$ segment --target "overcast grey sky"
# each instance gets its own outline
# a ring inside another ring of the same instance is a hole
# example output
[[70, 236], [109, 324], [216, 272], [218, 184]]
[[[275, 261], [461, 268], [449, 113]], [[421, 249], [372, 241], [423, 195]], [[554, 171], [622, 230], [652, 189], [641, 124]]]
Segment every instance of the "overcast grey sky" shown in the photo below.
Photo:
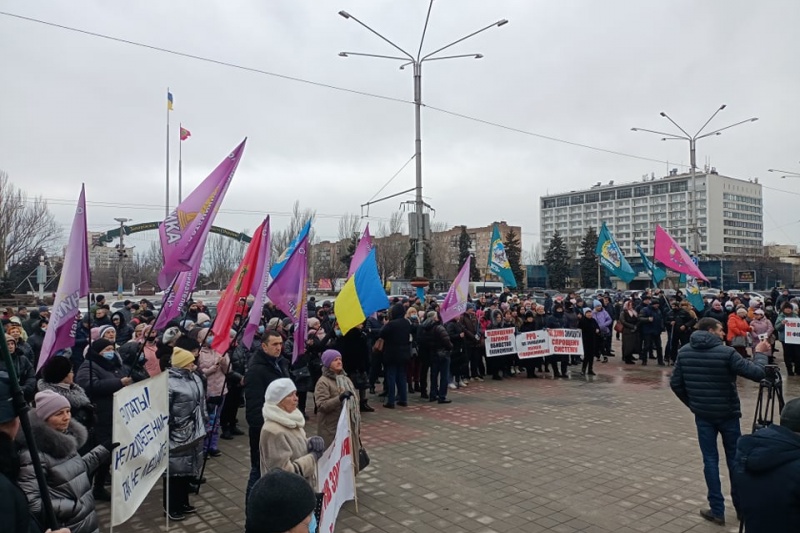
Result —
[[[433, 62], [425, 66], [423, 96], [426, 104], [527, 131], [656, 160], [650, 161], [585, 149], [507, 130], [430, 110], [423, 110], [424, 196], [437, 210], [435, 221], [481, 226], [500, 219], [522, 226], [525, 250], [538, 241], [539, 195], [587, 187], [598, 181], [632, 181], [688, 162], [688, 144], [661, 142], [657, 136], [629, 131], [632, 126], [669, 131], [670, 124], [658, 115], [663, 109], [693, 133], [721, 103], [729, 105], [711, 125], [719, 127], [757, 115], [760, 120], [698, 143], [698, 160], [736, 178], [759, 178], [764, 184], [766, 241], [798, 244], [800, 180], [783, 180], [766, 170], [773, 167], [800, 172], [800, 78], [797, 37], [800, 3], [795, 0], [608, 1], [436, 0], [424, 49], [431, 50], [503, 17], [510, 21], [453, 48], [452, 53], [483, 53], [485, 59]], [[266, 213], [273, 213], [274, 228], [284, 226], [293, 202], [318, 210], [317, 236], [335, 239], [338, 215], [359, 210], [413, 154], [413, 106], [294, 82], [118, 43], [0, 15], [0, 165], [17, 185], [48, 198], [61, 222], [68, 224], [81, 181], [86, 181], [90, 229], [110, 229], [119, 215], [143, 222], [164, 218], [166, 89], [169, 85], [176, 101], [172, 120], [172, 203], [177, 199], [178, 122], [193, 132], [184, 145], [184, 191], [197, 183], [246, 135], [249, 145], [216, 223], [237, 230], [255, 228]], [[337, 57], [342, 50], [392, 55], [393, 49], [355, 23], [336, 15], [343, 8], [406, 48], [417, 49], [428, 0], [257, 0], [134, 2], [4, 0], [3, 11], [246, 66], [405, 100], [412, 100], [412, 74], [390, 61]], [[414, 164], [409, 164], [383, 194], [414, 187]], [[373, 226], [400, 206], [398, 198], [371, 208]], [[132, 240], [137, 246], [156, 235]]]

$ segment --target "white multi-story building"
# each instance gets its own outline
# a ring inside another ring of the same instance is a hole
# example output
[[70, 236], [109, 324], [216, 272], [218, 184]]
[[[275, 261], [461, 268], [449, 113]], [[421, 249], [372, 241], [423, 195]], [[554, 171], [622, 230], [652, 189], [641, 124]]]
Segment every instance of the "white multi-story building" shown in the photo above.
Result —
[[691, 250], [693, 244], [691, 240], [692, 210], [696, 209], [697, 224], [700, 237], [699, 251], [702, 256], [717, 255], [763, 255], [763, 229], [762, 188], [757, 179], [746, 181], [719, 175], [714, 168], [695, 175], [697, 190], [695, 207], [691, 202], [692, 180], [690, 174], [678, 174], [676, 169], [663, 178], [648, 177], [639, 182], [616, 184], [612, 181], [607, 184], [598, 183], [590, 189], [542, 197], [540, 221], [542, 250], [546, 250], [555, 231], [562, 235], [572, 255], [578, 257], [581, 240], [590, 226], [598, 230], [604, 221], [613, 234], [623, 254], [634, 259], [638, 258], [636, 242], [651, 256], [656, 224], [660, 224], [683, 246]]

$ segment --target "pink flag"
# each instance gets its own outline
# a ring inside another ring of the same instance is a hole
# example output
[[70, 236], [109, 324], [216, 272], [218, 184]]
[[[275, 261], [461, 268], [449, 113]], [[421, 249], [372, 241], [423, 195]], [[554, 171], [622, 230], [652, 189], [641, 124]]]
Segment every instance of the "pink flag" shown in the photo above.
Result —
[[363, 262], [373, 247], [369, 230], [369, 225], [367, 224], [362, 237], [359, 241], [351, 261], [348, 274], [348, 278], [354, 275], [358, 268]]
[[[164, 329], [169, 322], [182, 314], [185, 305], [188, 299], [195, 287], [199, 273], [201, 261], [197, 261], [191, 270], [181, 272], [176, 276], [171, 288], [167, 289], [162, 300], [162, 305], [157, 317], [155, 328], [157, 330]], [[205, 243], [202, 243], [199, 249], [203, 248]]]
[[254, 301], [250, 310], [247, 324], [242, 337], [242, 342], [246, 347], [250, 348], [255, 334], [261, 321], [262, 311], [267, 295], [267, 288], [269, 284], [271, 241], [269, 216], [268, 215], [262, 227], [260, 236], [261, 240], [260, 253], [253, 278], [253, 284], [250, 290], [250, 294], [254, 295]]
[[246, 308], [247, 296], [251, 295], [253, 285], [257, 283], [255, 276], [263, 251], [261, 247], [265, 242], [261, 237], [263, 230], [269, 223], [268, 217], [259, 226], [247, 248], [244, 256], [217, 306], [217, 312], [212, 329], [213, 337], [212, 347], [217, 353], [224, 354], [230, 346], [231, 342], [230, 332], [238, 314], [243, 321]]
[[440, 314], [442, 323], [445, 323], [463, 314], [466, 310], [469, 290], [469, 280], [471, 261], [471, 257], [468, 257], [455, 279], [448, 292], [441, 307]]
[[158, 277], [158, 285], [165, 290], [179, 273], [192, 270], [195, 262], [202, 258], [202, 253], [196, 253], [198, 246], [201, 250], [203, 244], [238, 165], [247, 139], [245, 139], [218, 166], [160, 225], [159, 230], [164, 265]]
[[292, 363], [305, 351], [307, 324], [306, 299], [308, 268], [308, 234], [299, 243], [279, 273], [267, 289], [267, 295], [272, 302], [291, 319], [294, 325], [294, 341]]
[[697, 266], [689, 255], [660, 225], [657, 225], [655, 234], [654, 255], [654, 259], [658, 261], [671, 270], [704, 280], [708, 283], [708, 280]]
[[89, 286], [88, 237], [87, 231], [85, 191], [82, 185], [77, 207], [73, 221], [61, 275], [48, 327], [45, 334], [37, 367], [37, 372], [58, 350], [74, 347], [80, 298], [89, 296]]

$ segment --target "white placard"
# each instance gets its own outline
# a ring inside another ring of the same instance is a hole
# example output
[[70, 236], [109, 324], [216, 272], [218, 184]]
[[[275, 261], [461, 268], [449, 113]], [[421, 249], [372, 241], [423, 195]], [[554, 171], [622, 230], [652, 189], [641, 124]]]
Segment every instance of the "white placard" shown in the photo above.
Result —
[[785, 332], [785, 342], [788, 344], [800, 344], [800, 318], [790, 317], [784, 318]]
[[542, 330], [531, 331], [518, 334], [516, 339], [517, 349], [517, 355], [521, 360], [539, 357], [543, 357], [552, 354], [551, 350], [550, 337], [547, 331]]
[[115, 393], [113, 399], [114, 414], [113, 425], [113, 441], [121, 444], [112, 453], [112, 501], [111, 524], [115, 526], [124, 523], [134, 514], [167, 467], [169, 456], [169, 435], [168, 372], [163, 372], [155, 377], [124, 387]]
[[334, 441], [318, 461], [318, 489], [323, 495], [322, 509], [319, 527], [320, 533], [333, 533], [339, 510], [344, 503], [355, 498], [355, 474], [353, 460], [352, 443], [349, 420], [349, 405], [350, 400], [346, 400], [343, 404]]
[[486, 330], [485, 337], [486, 357], [491, 357], [512, 354], [516, 352], [515, 328], [511, 328]]
[[582, 334], [581, 330], [575, 329], [549, 329], [548, 331], [550, 338], [551, 350], [552, 354], [567, 355], [584, 355], [582, 340]]

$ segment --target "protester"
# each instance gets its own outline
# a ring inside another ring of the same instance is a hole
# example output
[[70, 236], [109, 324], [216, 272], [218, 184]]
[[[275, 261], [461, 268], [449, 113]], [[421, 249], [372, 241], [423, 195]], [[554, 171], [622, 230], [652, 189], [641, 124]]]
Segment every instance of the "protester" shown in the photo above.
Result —
[[124, 315], [120, 310], [112, 314], [111, 319], [112, 325], [115, 330], [115, 334], [116, 342], [121, 345], [131, 340], [133, 336], [133, 328], [128, 323]]
[[380, 338], [384, 340], [383, 363], [385, 367], [385, 377], [387, 393], [387, 398], [384, 407], [392, 409], [396, 404], [404, 407], [407, 406], [408, 394], [406, 388], [406, 365], [411, 355], [411, 324], [405, 317], [405, 307], [401, 304], [397, 304], [391, 307], [390, 321], [383, 328], [380, 333]]
[[[72, 419], [76, 421], [89, 431], [93, 430], [95, 422], [95, 408], [83, 388], [73, 381], [74, 377], [71, 361], [65, 357], [59, 356], [54, 356], [47, 361], [41, 371], [42, 378], [37, 382], [37, 390], [54, 392], [66, 398], [70, 405]], [[91, 446], [92, 443], [86, 443], [85, 447]], [[78, 451], [84, 452], [89, 450], [82, 449]]]
[[275, 331], [267, 330], [261, 342], [260, 350], [253, 354], [251, 361], [244, 378], [245, 412], [248, 427], [251, 469], [247, 485], [246, 496], [247, 501], [252, 487], [261, 475], [260, 460], [260, 434], [264, 423], [263, 414], [263, 409], [265, 394], [270, 383], [277, 379], [290, 377], [288, 366], [290, 361], [281, 357], [283, 340], [280, 334]]
[[279, 378], [270, 383], [266, 391], [262, 412], [264, 420], [260, 436], [260, 466], [262, 475], [276, 468], [301, 475], [311, 487], [316, 488], [317, 461], [325, 450], [325, 444], [321, 435], [307, 438], [304, 430], [305, 419], [297, 408], [298, 402], [295, 384], [289, 378]]
[[[96, 422], [93, 433], [92, 444], [100, 444], [106, 442], [111, 442], [114, 413], [113, 404], [113, 394], [134, 381], [125, 375], [118, 355], [114, 350], [113, 342], [102, 338], [93, 342], [89, 347], [86, 360], [79, 370], [75, 380], [87, 393], [96, 408]], [[110, 493], [105, 489], [104, 485], [109, 473], [110, 460], [97, 469], [94, 479], [94, 499], [101, 501], [110, 501]]]
[[[754, 381], [759, 381], [765, 377], [764, 367], [771, 347], [765, 342], [758, 344], [753, 363], [744, 358], [734, 349], [724, 345], [725, 332], [720, 322], [711, 318], [702, 318], [697, 325], [697, 330], [691, 335], [689, 344], [680, 349], [670, 382], [673, 392], [694, 413], [700, 449], [702, 454], [710, 509], [700, 511], [701, 516], [707, 520], [721, 525], [725, 523], [724, 501], [719, 475], [719, 455], [716, 438], [721, 435], [729, 471], [732, 478], [736, 443], [741, 435], [740, 420], [742, 413], [736, 385], [736, 376], [742, 376]], [[740, 508], [740, 499], [734, 482], [731, 488], [731, 496], [735, 510]]]
[[639, 354], [641, 350], [642, 343], [639, 330], [640, 324], [638, 313], [634, 307], [632, 299], [624, 303], [620, 314], [619, 321], [622, 327], [622, 359], [625, 364], [635, 364], [634, 355]]
[[464, 331], [464, 347], [469, 363], [470, 372], [469, 375], [472, 381], [483, 382], [486, 372], [482, 354], [483, 346], [479, 321], [476, 315], [476, 309], [474, 303], [468, 302], [466, 308], [466, 312], [458, 319]]
[[[552, 365], [552, 372], [553, 378], [568, 378], [569, 376], [567, 372], [569, 360], [568, 355], [550, 355], [545, 357], [545, 370], [548, 365]], [[553, 309], [553, 314], [547, 319], [546, 323], [547, 329], [557, 329], [566, 327], [566, 323], [564, 315], [564, 307], [561, 302], [555, 302]]]
[[170, 429], [169, 434], [169, 478], [164, 478], [164, 508], [171, 521], [181, 521], [186, 519], [186, 514], [196, 513], [196, 508], [190, 504], [189, 496], [191, 484], [199, 479], [203, 458], [203, 441], [206, 435], [206, 405], [202, 381], [196, 373], [195, 356], [189, 351], [176, 347], [172, 354], [171, 366], [168, 371]]
[[[17, 341], [12, 336], [6, 336], [6, 344], [11, 357], [19, 384], [22, 389], [25, 398], [30, 404], [33, 400], [36, 389], [36, 383], [35, 370], [33, 364], [23, 353], [17, 346]], [[0, 357], [0, 371], [8, 371], [5, 360]]]
[[648, 364], [648, 359], [654, 358], [651, 353], [655, 348], [657, 363], [660, 366], [665, 366], [663, 352], [661, 335], [664, 330], [664, 322], [659, 299], [652, 299], [650, 304], [642, 308], [639, 313], [640, 329], [643, 342], [642, 351], [640, 358], [643, 366]]
[[749, 326], [750, 330], [748, 338], [748, 344], [753, 347], [753, 351], [755, 352], [755, 346], [762, 340], [768, 340], [772, 344], [771, 338], [774, 332], [774, 325], [767, 319], [764, 311], [760, 309], [756, 309], [754, 312], [754, 317]]
[[595, 319], [593, 310], [587, 307], [583, 309], [583, 312], [579, 319], [578, 327], [581, 331], [584, 355], [582, 365], [581, 376], [587, 375], [592, 376], [596, 375], [593, 369], [594, 360], [600, 356], [602, 340], [602, 331], [601, 327]]
[[[66, 398], [52, 391], [43, 391], [36, 394], [35, 416], [30, 417], [32, 432], [39, 454], [57, 521], [75, 533], [93, 533], [100, 532], [90, 478], [91, 473], [110, 458], [111, 441], [95, 447], [82, 457], [77, 451], [88, 441], [88, 432], [80, 423], [71, 418], [69, 402]], [[30, 510], [40, 523], [45, 523], [41, 496], [28, 444], [23, 433], [18, 433], [16, 441], [20, 457], [19, 485], [26, 494]]]
[[197, 365], [205, 378], [207, 390], [206, 395], [206, 401], [208, 408], [208, 426], [206, 430], [208, 435], [204, 444], [204, 452], [213, 457], [221, 456], [218, 446], [220, 431], [219, 422], [217, 418], [225, 398], [226, 386], [226, 377], [230, 367], [230, 360], [227, 354], [220, 354], [211, 347], [213, 336], [209, 334], [208, 328], [202, 328], [198, 334], [198, 341], [205, 340], [204, 345], [200, 348], [197, 361]]
[[740, 503], [739, 509], [747, 533], [795, 533], [800, 525], [800, 397], [786, 403], [780, 414], [780, 425], [773, 424], [750, 435], [742, 436], [738, 441], [732, 481], [738, 488]]
[[790, 376], [800, 375], [800, 344], [787, 343], [785, 339], [786, 335], [785, 326], [785, 322], [787, 318], [798, 318], [798, 313], [788, 300], [781, 308], [781, 312], [778, 315], [775, 325], [775, 329], [778, 333], [783, 349], [784, 360], [787, 370], [787, 374]]
[[[337, 337], [334, 347], [342, 356], [343, 367], [358, 393], [358, 401], [361, 412], [374, 412], [374, 408], [369, 406], [367, 397], [369, 362], [369, 350], [363, 324], [359, 324], [343, 335]], [[421, 390], [418, 376], [415, 384], [417, 392]], [[419, 366], [416, 374], [419, 376]]]
[[[357, 398], [355, 388], [343, 368], [342, 358], [340, 353], [335, 350], [329, 349], [322, 354], [323, 374], [315, 387], [314, 396], [318, 412], [318, 435], [322, 437], [326, 448], [333, 443], [335, 436], [339, 417], [342, 411], [345, 400], [352, 400], [347, 404], [353, 438], [352, 449], [357, 452], [359, 446], [359, 439], [361, 422], [359, 406], [353, 398]], [[357, 453], [353, 457], [358, 457]]]
[[[611, 343], [613, 319], [610, 314], [599, 300], [594, 300], [593, 303], [592, 317], [598, 325], [600, 337], [596, 356], [599, 360], [602, 355], [602, 362], [607, 364], [609, 355], [611, 355]], [[584, 353], [584, 364], [585, 362], [586, 353]], [[580, 328], [580, 318], [578, 327]], [[588, 374], [593, 376], [593, 373]]]
[[245, 533], [317, 533], [317, 521], [314, 512], [317, 502], [314, 490], [302, 476], [279, 469], [274, 469], [263, 476], [253, 487], [246, 508]]
[[727, 333], [727, 341], [738, 353], [744, 357], [750, 357], [746, 349], [747, 345], [747, 341], [750, 331], [750, 327], [746, 319], [747, 311], [742, 305], [735, 312], [730, 314], [728, 318]]

